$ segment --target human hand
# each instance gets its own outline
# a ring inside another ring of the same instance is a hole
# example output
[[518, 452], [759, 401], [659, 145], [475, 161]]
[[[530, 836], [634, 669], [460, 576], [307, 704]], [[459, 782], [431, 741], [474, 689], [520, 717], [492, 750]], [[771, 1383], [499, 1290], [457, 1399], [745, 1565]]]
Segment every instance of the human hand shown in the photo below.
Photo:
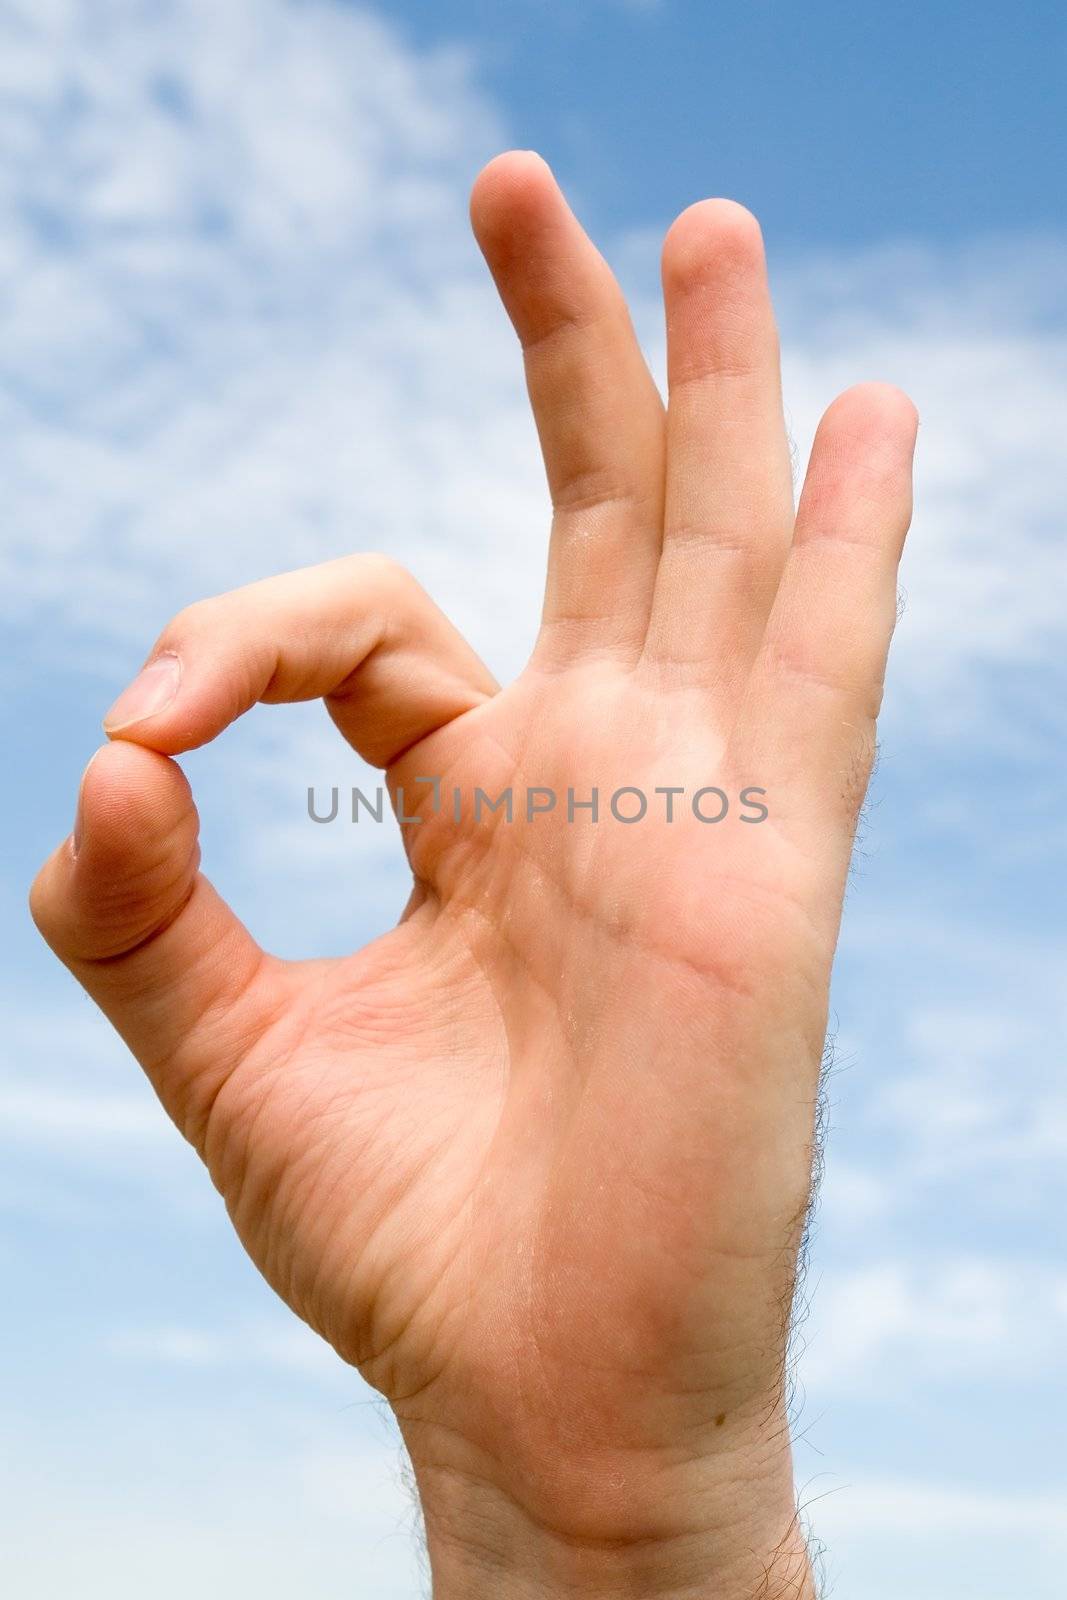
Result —
[[[130, 1044], [178, 1127], [200, 1152], [251, 1257], [285, 1300], [391, 1401], [415, 1466], [438, 1596], [626, 1595], [809, 1596], [812, 1582], [795, 1510], [783, 1387], [789, 1312], [807, 1203], [829, 976], [855, 822], [867, 783], [910, 493], [915, 411], [897, 391], [869, 384], [842, 395], [822, 419], [796, 518], [759, 228], [741, 207], [715, 200], [690, 208], [672, 227], [663, 250], [670, 402], [666, 413], [639, 351], [619, 289], [537, 158], [515, 153], [489, 164], [473, 192], [473, 225], [520, 337], [555, 510], [543, 626], [529, 666], [503, 691], [410, 577], [380, 557], [351, 557], [194, 605], [169, 623], [83, 779], [76, 830], [41, 869], [31, 900], [42, 933]], [[174, 756], [211, 740], [253, 703], [322, 698], [347, 740], [402, 790], [414, 891], [400, 926], [346, 959], [286, 964], [264, 953], [199, 873], [196, 811]], [[731, 801], [721, 823], [699, 820], [691, 797], [713, 785]], [[622, 788], [648, 797], [642, 822], [620, 822], [608, 802]], [[511, 787], [515, 814], [472, 810], [477, 787], [494, 797]], [[556, 808], [526, 818], [526, 789], [553, 789]], [[599, 790], [600, 819], [566, 807]], [[764, 790], [758, 826], [738, 796]]]

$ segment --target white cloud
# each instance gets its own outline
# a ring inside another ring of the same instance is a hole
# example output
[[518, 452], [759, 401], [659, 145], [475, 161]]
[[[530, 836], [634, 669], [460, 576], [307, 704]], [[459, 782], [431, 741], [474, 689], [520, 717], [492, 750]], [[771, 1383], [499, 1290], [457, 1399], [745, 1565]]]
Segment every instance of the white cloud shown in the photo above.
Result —
[[892, 1531], [906, 1538], [935, 1531], [956, 1536], [979, 1535], [993, 1527], [1004, 1536], [1048, 1536], [1063, 1545], [1067, 1538], [1067, 1494], [1054, 1492], [1033, 1494], [919, 1482], [878, 1480], [847, 1488], [821, 1502], [817, 1520], [829, 1531], [832, 1526], [844, 1538], [871, 1531]]
[[[108, 1462], [112, 1475], [101, 1474], [101, 1450], [84, 1454], [68, 1444], [53, 1460], [0, 1467], [0, 1490], [5, 1508], [4, 1573], [16, 1594], [102, 1600], [150, 1593], [162, 1600], [254, 1594], [262, 1600], [288, 1600], [293, 1594], [407, 1600], [421, 1593], [419, 1559], [411, 1537], [416, 1518], [399, 1469], [396, 1447], [364, 1441], [344, 1449], [337, 1428], [308, 1427], [289, 1450], [273, 1439], [258, 1449], [220, 1425], [217, 1414], [192, 1414], [188, 1435], [179, 1435], [173, 1417], [153, 1413], [152, 1423], [166, 1430], [165, 1456], [179, 1455], [179, 1469], [167, 1476], [157, 1438], [145, 1437], [139, 1458]], [[61, 1507], [62, 1537], [56, 1537], [56, 1507]]]
[[[1067, 1091], [1053, 1041], [1062, 1037], [1061, 997], [1055, 990], [1046, 994], [1044, 1015], [1034, 1004], [1021, 1004], [1017, 1011], [976, 1006], [920, 1009], [907, 1027], [909, 1069], [873, 1095], [872, 1120], [897, 1127], [910, 1145], [910, 1178], [920, 1182], [944, 1181], [965, 1171], [982, 1172], [988, 1181], [1002, 1170], [1041, 1166], [1062, 1170], [1067, 1151]], [[1023, 1074], [1006, 1070], [1008, 1063], [1025, 1063]]]
[[[1067, 557], [1057, 485], [1062, 444], [1061, 418], [1067, 411], [1067, 338], [1044, 327], [988, 324], [976, 304], [961, 318], [956, 262], [941, 263], [931, 254], [922, 273], [906, 277], [889, 308], [879, 302], [878, 285], [885, 268], [879, 258], [857, 259], [842, 305], [824, 317], [806, 317], [806, 337], [785, 367], [802, 439], [808, 439], [816, 412], [839, 387], [870, 375], [897, 382], [914, 396], [922, 417], [916, 472], [916, 519], [901, 572], [908, 603], [894, 644], [893, 687], [906, 693], [893, 715], [956, 734], [997, 707], [991, 678], [976, 686], [973, 674], [1014, 667], [1058, 673], [1064, 617], [1058, 599], [1067, 578]], [[1009, 307], [1019, 292], [1019, 274], [1008, 261], [990, 259], [988, 293], [1000, 291]], [[1067, 248], [1048, 266], [1063, 283]], [[796, 316], [804, 316], [804, 297], [799, 295]]]
[[162, 1120], [159, 1109], [143, 1099], [88, 1091], [80, 1094], [50, 1087], [31, 1088], [24, 1085], [0, 1082], [0, 1125], [7, 1136], [60, 1144], [66, 1147], [89, 1144], [102, 1139], [141, 1141], [147, 1137], [154, 1140], [159, 1134]]
[[1028, 1489], [1017, 1481], [1010, 1487], [994, 1487], [987, 1483], [861, 1476], [838, 1486], [820, 1479], [805, 1496], [810, 1522], [826, 1549], [825, 1564], [829, 1594], [862, 1596], [862, 1600], [894, 1600], [904, 1592], [913, 1600], [966, 1600], [980, 1596], [1026, 1595], [1029, 1600], [1057, 1600], [1062, 1588], [1062, 1564], [1067, 1555], [1067, 1493], [1056, 1483]]
[[262, 1368], [336, 1385], [350, 1392], [370, 1393], [353, 1369], [346, 1366], [326, 1343], [290, 1313], [279, 1311], [277, 1317], [224, 1327], [176, 1325], [123, 1328], [113, 1333], [105, 1343], [110, 1354], [120, 1360], [190, 1369], [214, 1370]]
[[[8, 449], [0, 577], [35, 672], [59, 623], [105, 704], [171, 612], [198, 595], [353, 548], [386, 548], [410, 564], [504, 677], [521, 665], [536, 623], [546, 539], [546, 500], [515, 347], [468, 232], [464, 198], [476, 165], [504, 139], [461, 53], [414, 54], [373, 14], [324, 1], [234, 0], [222, 14], [205, 0], [125, 0], [87, 10], [54, 1], [0, 11], [0, 55], [6, 61], [0, 139], [13, 155], [0, 172], [0, 417]], [[1064, 411], [1066, 361], [1051, 326], [1065, 254], [1055, 243], [1024, 258], [980, 246], [947, 259], [921, 248], [775, 263], [786, 336], [787, 395], [795, 431], [804, 448], [819, 410], [843, 384], [878, 373], [909, 386], [925, 413], [919, 514], [906, 576], [911, 602], [897, 642], [890, 712], [917, 734], [976, 716], [996, 693], [982, 670], [1054, 659], [1062, 590], [1057, 413]], [[278, 872], [275, 905], [299, 891], [325, 941], [351, 925], [335, 894], [337, 866], [357, 862], [363, 923], [388, 923], [405, 896], [388, 835], [346, 838], [301, 822], [307, 781], [333, 782], [342, 762], [322, 719], [269, 712], [204, 768], [209, 854], [215, 816], [227, 827], [235, 774], [260, 785], [232, 833], [251, 888], [244, 910], [268, 942], [285, 936], [255, 885], [264, 870]], [[616, 253], [639, 288], [637, 314], [654, 355], [661, 344], [648, 239], [620, 239]]]
[[1061, 1268], [973, 1256], [917, 1263], [882, 1259], [830, 1275], [815, 1295], [811, 1319], [805, 1326], [801, 1376], [808, 1391], [862, 1392], [874, 1397], [905, 1381], [910, 1390], [925, 1382], [966, 1384], [981, 1376], [995, 1376], [1001, 1389], [1058, 1367], [1067, 1332], [1067, 1276]]
[[[88, 11], [54, 1], [0, 13], [0, 45], [9, 84], [0, 125], [9, 159], [0, 182], [5, 245], [0, 260], [0, 416], [15, 468], [5, 488], [4, 587], [22, 618], [57, 611], [88, 633], [106, 667], [142, 646], [173, 605], [208, 590], [358, 546], [386, 546], [410, 561], [506, 672], [519, 666], [537, 614], [546, 509], [515, 351], [466, 230], [464, 195], [477, 164], [503, 139], [460, 53], [412, 55], [374, 15], [320, 1], [296, 8], [275, 0], [235, 0], [222, 11], [203, 0], [129, 0]], [[907, 711], [940, 725], [971, 668], [1046, 663], [1059, 629], [1065, 548], [1059, 534], [1059, 425], [1067, 400], [1064, 336], [1053, 325], [1065, 275], [1063, 245], [1017, 252], [981, 245], [946, 256], [917, 247], [775, 263], [786, 334], [787, 400], [802, 447], [822, 406], [846, 383], [874, 374], [903, 382], [924, 410], [919, 513], [906, 572], [910, 606], [897, 645], [896, 676], [913, 701], [924, 687], [938, 692]], [[653, 278], [646, 241], [620, 241], [619, 254], [647, 290]], [[659, 315], [642, 303], [638, 314], [657, 344]]]
[[897, 1200], [897, 1189], [889, 1173], [882, 1166], [873, 1172], [838, 1156], [831, 1136], [820, 1187], [818, 1216], [821, 1222], [829, 1218], [831, 1225], [849, 1232], [866, 1230], [875, 1222], [883, 1220], [892, 1214]]
[[[236, 0], [221, 13], [201, 0], [129, 1], [84, 13], [56, 4], [0, 14], [0, 53], [18, 48], [20, 81], [37, 88], [5, 99], [6, 147], [19, 150], [0, 183], [6, 252], [0, 260], [0, 408], [15, 472], [8, 486], [3, 553], [10, 602], [23, 618], [54, 608], [90, 633], [141, 648], [172, 606], [198, 593], [355, 547], [401, 546], [443, 583], [475, 632], [508, 639], [517, 605], [535, 615], [542, 493], [512, 345], [477, 262], [464, 218], [467, 182], [500, 138], [459, 54], [412, 55], [373, 15], [320, 2], [298, 8], [273, 0]], [[470, 557], [477, 579], [473, 606], [468, 578], [448, 572], [458, 547]], [[523, 556], [509, 573], [498, 557], [505, 543]], [[508, 627], [485, 627], [507, 602]]]
[[[1067, 1150], [1067, 1089], [1063, 1073], [1067, 1004], [1061, 976], [1067, 968], [1067, 950], [1054, 934], [1018, 924], [1027, 907], [1006, 904], [1004, 923], [987, 925], [929, 916], [925, 902], [914, 908], [903, 898], [897, 910], [876, 902], [846, 915], [845, 942], [852, 969], [854, 1018], [836, 1042], [844, 1070], [830, 1076], [828, 1091], [833, 1110], [824, 1195], [828, 1226], [858, 1228], [893, 1217], [898, 1221], [943, 1207], [945, 1194], [965, 1192], [968, 1215], [1046, 1219], [1061, 1202]], [[880, 1151], [876, 1169], [860, 1168], [862, 1149]], [[896, 1011], [883, 1009], [884, 996], [900, 996]], [[873, 1018], [863, 1012], [864, 995], [877, 1003]]]
[[[771, 256], [771, 272], [783, 338], [785, 407], [802, 472], [819, 415], [840, 390], [861, 380], [896, 382], [914, 397], [922, 417], [916, 471], [916, 516], [901, 572], [907, 605], [894, 644], [886, 722], [915, 736], [959, 737], [980, 731], [984, 743], [1002, 748], [1017, 739], [1021, 694], [1047, 719], [1062, 702], [1062, 596], [1067, 578], [1061, 495], [1062, 419], [1067, 412], [1067, 239], [980, 240], [951, 250], [913, 243], [818, 255]], [[619, 252], [628, 281], [643, 289], [652, 281], [660, 234], [642, 231], [623, 240]], [[645, 343], [662, 369], [660, 310], [646, 297], [637, 308]], [[1009, 668], [1029, 675], [1010, 678], [1014, 722], [996, 678]]]
[[[503, 675], [519, 667], [538, 612], [548, 518], [517, 353], [466, 229], [465, 192], [478, 163], [505, 141], [462, 53], [413, 53], [379, 17], [321, 0], [107, 0], [0, 2], [0, 419], [6, 445], [0, 605], [21, 631], [30, 669], [54, 672], [54, 623], [61, 623], [74, 665], [113, 689], [172, 610], [203, 593], [356, 547], [387, 548], [410, 564]], [[919, 511], [904, 574], [910, 602], [897, 642], [890, 712], [916, 736], [980, 732], [987, 747], [1031, 736], [996, 721], [995, 673], [1054, 683], [1062, 624], [1061, 437], [1067, 390], [1062, 308], [1067, 246], [964, 247], [950, 256], [919, 247], [773, 262], [786, 339], [787, 401], [802, 452], [821, 409], [844, 384], [875, 375], [903, 383], [923, 410]], [[402, 1542], [376, 1542], [401, 1502], [378, 1496], [385, 1459], [321, 1446], [293, 1470], [302, 1512], [345, 1520], [341, 1534], [309, 1519], [302, 1541], [243, 1500], [225, 1528], [204, 1521], [203, 1507], [168, 1504], [168, 1514], [24, 1472], [8, 1497], [19, 1535], [7, 1563], [23, 1593], [189, 1595], [210, 1568], [223, 1592], [410, 1594]], [[1020, 990], [976, 1019], [967, 1005], [919, 1008], [905, 1077], [874, 1100], [870, 1126], [900, 1141], [900, 1169], [830, 1161], [828, 1196], [857, 1223], [884, 1224], [901, 1193], [983, 1171], [1049, 1171], [1062, 1160], [1065, 1116], [1046, 1031], [1020, 1041], [1017, 1022], [1032, 1004]], [[1050, 1364], [1067, 1332], [1067, 1283], [1051, 1269], [982, 1258], [909, 1266], [901, 1249], [829, 1278], [815, 1296], [805, 1383], [878, 1398], [894, 1374], [944, 1383]], [[324, 717], [266, 710], [196, 763], [211, 858], [215, 836], [257, 933], [289, 932], [297, 903], [332, 938], [346, 920], [386, 920], [404, 896], [389, 831], [334, 833], [302, 821], [306, 783], [344, 781]], [[121, 1046], [81, 1009], [42, 1017], [25, 1004], [0, 1091], [5, 1144], [30, 1151], [44, 1173], [102, 1159], [158, 1175], [163, 1144], [185, 1154]], [[901, 1539], [916, 1529], [981, 1540], [985, 1518], [1012, 1539], [1043, 1538], [1061, 1501], [922, 1485], [866, 1483], [816, 1513], [835, 1538]], [[267, 1375], [325, 1373], [332, 1359], [300, 1331], [173, 1323], [116, 1334], [115, 1358], [225, 1377], [247, 1362]], [[662, 365], [650, 250], [625, 239], [614, 250], [637, 285], [639, 322]], [[887, 940], [918, 937], [882, 921], [871, 935], [879, 960]], [[975, 985], [1001, 970], [1004, 952], [993, 940]], [[65, 1546], [48, 1537], [55, 1503], [64, 1505]], [[240, 772], [250, 803], [234, 818], [233, 777]], [[337, 903], [340, 868], [353, 882], [353, 907]], [[1013, 1051], [1027, 1060], [1011, 1083], [1000, 1069]], [[1063, 714], [1049, 694], [1044, 727]], [[1058, 981], [1048, 958], [1041, 993]]]
[[79, 1153], [96, 1158], [118, 1142], [135, 1152], [150, 1147], [155, 1156], [173, 1131], [121, 1041], [99, 1013], [83, 996], [72, 994], [68, 1006], [37, 1006], [30, 997], [9, 992], [3, 996], [4, 1032], [4, 1062], [0, 1072], [0, 1140], [8, 1146], [47, 1147], [69, 1158]]

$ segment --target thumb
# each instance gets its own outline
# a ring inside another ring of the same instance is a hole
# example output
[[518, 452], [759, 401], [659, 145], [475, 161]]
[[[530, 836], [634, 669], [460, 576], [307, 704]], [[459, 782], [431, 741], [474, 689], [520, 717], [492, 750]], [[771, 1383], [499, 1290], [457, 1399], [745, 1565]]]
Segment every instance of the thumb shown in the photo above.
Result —
[[170, 758], [131, 743], [120, 742], [98, 749], [82, 776], [74, 832], [43, 865], [30, 893], [30, 910], [42, 935], [119, 1031], [146, 1070], [164, 1105], [186, 1136], [202, 1151], [209, 1113], [226, 1078], [268, 1024], [272, 1010], [266, 999], [265, 968], [275, 966], [199, 871], [198, 816], [185, 775]]

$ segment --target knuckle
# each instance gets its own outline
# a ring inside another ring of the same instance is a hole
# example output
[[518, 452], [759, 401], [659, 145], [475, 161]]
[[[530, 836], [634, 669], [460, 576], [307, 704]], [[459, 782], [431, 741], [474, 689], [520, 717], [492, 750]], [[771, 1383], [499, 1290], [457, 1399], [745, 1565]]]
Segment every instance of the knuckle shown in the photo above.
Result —
[[872, 717], [858, 734], [841, 775], [841, 798], [846, 817], [853, 828], [857, 825], [864, 811], [871, 782], [877, 765], [878, 748], [874, 721]]
[[353, 558], [355, 579], [361, 589], [368, 589], [391, 607], [412, 603], [422, 592], [421, 587], [409, 569], [390, 555], [378, 552], [362, 553]]
[[55, 922], [53, 902], [49, 889], [48, 868], [47, 864], [39, 870], [32, 883], [28, 895], [28, 907], [31, 918], [37, 930], [47, 942], [51, 942], [50, 938]]
[[409, 570], [392, 555], [378, 551], [360, 553], [353, 560], [362, 575], [384, 583], [399, 585], [412, 584], [414, 580]]
[[157, 638], [153, 653], [178, 646], [182, 642], [202, 634], [210, 625], [217, 601], [213, 598], [197, 600], [182, 608], [168, 621]]

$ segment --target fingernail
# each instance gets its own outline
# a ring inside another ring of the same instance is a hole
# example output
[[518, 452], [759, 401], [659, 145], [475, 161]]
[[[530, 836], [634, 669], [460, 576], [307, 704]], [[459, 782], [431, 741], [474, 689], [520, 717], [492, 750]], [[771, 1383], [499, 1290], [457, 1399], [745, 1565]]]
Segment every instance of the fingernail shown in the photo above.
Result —
[[97, 750], [86, 765], [79, 783], [74, 824], [72, 835], [72, 850], [76, 857], [82, 845], [84, 834], [84, 814], [83, 799], [86, 780], [90, 769], [100, 752]]
[[114, 733], [160, 713], [169, 706], [176, 696], [181, 678], [181, 664], [178, 656], [172, 653], [164, 653], [154, 658], [122, 693], [104, 716], [103, 726], [106, 733]]

